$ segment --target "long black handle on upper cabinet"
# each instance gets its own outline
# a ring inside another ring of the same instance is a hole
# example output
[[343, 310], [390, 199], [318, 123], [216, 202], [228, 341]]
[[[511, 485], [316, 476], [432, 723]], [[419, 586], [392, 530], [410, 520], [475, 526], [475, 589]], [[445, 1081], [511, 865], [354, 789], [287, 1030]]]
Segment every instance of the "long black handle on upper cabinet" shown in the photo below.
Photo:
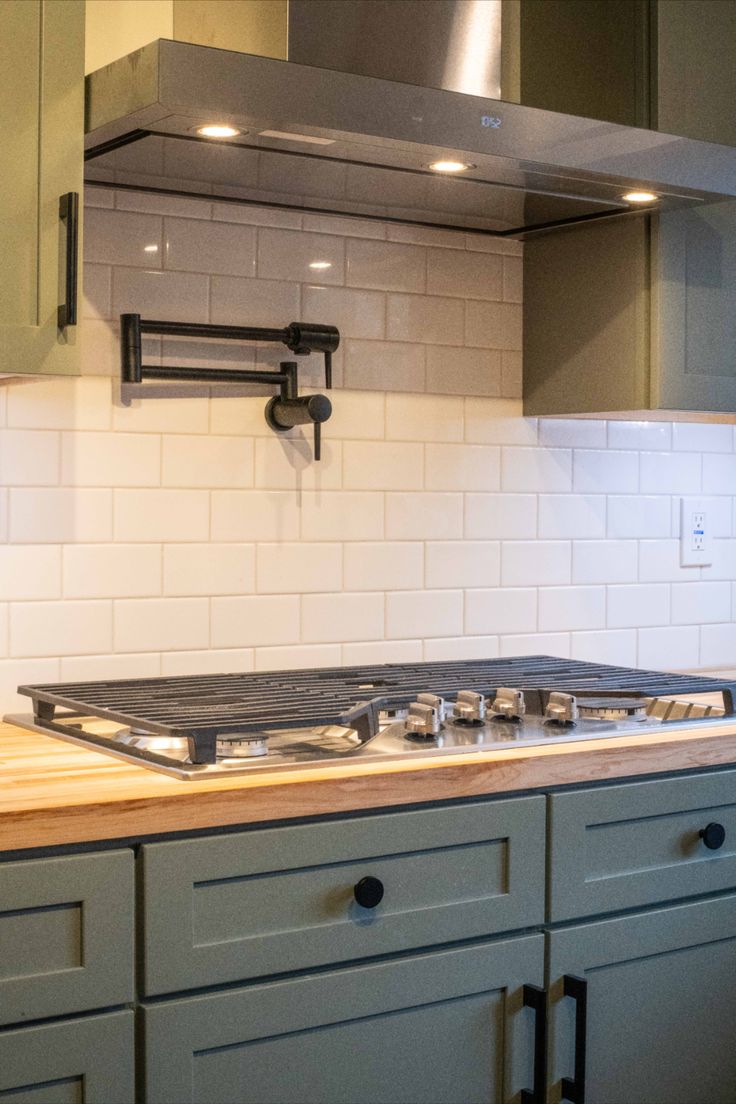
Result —
[[531, 984], [525, 984], [523, 988], [523, 1006], [534, 1009], [535, 1014], [534, 1037], [534, 1056], [533, 1089], [523, 1089], [520, 1094], [521, 1104], [545, 1104], [547, 1083], [547, 1039], [548, 1029], [547, 1006], [547, 994], [545, 989]]
[[66, 230], [65, 253], [65, 280], [64, 301], [57, 307], [57, 324], [60, 329], [77, 324], [78, 274], [78, 238], [79, 216], [79, 193], [70, 192], [61, 196], [59, 202], [59, 218], [65, 225]]
[[571, 1102], [571, 1104], [585, 1104], [586, 1050], [587, 1018], [587, 982], [584, 978], [566, 974], [563, 978], [563, 994], [575, 1000], [575, 1039], [574, 1078], [562, 1078], [561, 1087], [562, 1100]]

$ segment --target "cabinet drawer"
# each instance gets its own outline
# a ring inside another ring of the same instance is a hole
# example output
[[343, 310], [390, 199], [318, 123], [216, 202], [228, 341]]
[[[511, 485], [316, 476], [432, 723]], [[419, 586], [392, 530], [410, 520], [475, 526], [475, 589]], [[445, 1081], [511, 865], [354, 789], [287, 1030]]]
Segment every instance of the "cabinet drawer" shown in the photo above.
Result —
[[[246, 832], [228, 836], [148, 845], [143, 848], [145, 899], [145, 992], [155, 994], [296, 970], [485, 935], [540, 923], [544, 906], [544, 797], [534, 797]], [[355, 900], [354, 887], [365, 876], [381, 880], [385, 894], [376, 908], [363, 907]]]
[[8, 1024], [125, 1003], [133, 998], [133, 919], [134, 899], [133, 854], [128, 849], [111, 853], [0, 863], [0, 1024]]
[[205, 1101], [250, 1104], [463, 1104], [473, 1101], [497, 1104], [519, 1098], [519, 1089], [533, 1085], [533, 1012], [521, 1005], [523, 984], [543, 985], [544, 936], [537, 934], [313, 975], [183, 999], [157, 1002], [143, 1011], [146, 1059], [145, 1094], [146, 1104], [201, 1104]]
[[134, 1015], [132, 1011], [121, 1012], [0, 1032], [0, 1102], [11, 1104], [134, 1104]]
[[[649, 781], [551, 795], [550, 802], [550, 868], [549, 920], [556, 921], [633, 907], [736, 887], [736, 771], [726, 771], [715, 774]], [[725, 842], [716, 850], [708, 850], [698, 832], [714, 821], [725, 828]]]

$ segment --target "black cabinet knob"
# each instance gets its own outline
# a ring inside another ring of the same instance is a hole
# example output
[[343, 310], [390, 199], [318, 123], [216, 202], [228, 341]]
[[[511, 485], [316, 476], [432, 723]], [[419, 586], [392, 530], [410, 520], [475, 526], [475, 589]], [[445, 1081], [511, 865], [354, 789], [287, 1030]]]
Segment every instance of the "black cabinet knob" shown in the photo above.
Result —
[[723, 825], [716, 822], [711, 822], [703, 829], [699, 830], [699, 836], [703, 841], [704, 845], [711, 850], [718, 850], [724, 843], [726, 834]]
[[377, 878], [370, 876], [366, 876], [359, 880], [354, 887], [354, 896], [357, 903], [365, 908], [371, 909], [376, 907], [382, 901], [384, 894], [384, 887], [382, 882]]

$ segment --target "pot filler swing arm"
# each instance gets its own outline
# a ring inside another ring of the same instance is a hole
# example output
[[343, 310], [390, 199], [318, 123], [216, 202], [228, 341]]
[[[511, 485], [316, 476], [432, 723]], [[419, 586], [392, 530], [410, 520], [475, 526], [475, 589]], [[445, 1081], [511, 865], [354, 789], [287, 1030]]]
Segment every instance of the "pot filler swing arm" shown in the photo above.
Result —
[[266, 423], [276, 432], [284, 432], [298, 425], [312, 423], [314, 431], [314, 458], [318, 461], [321, 456], [321, 424], [331, 416], [332, 406], [328, 397], [322, 394], [298, 395], [298, 366], [296, 361], [282, 361], [278, 370], [236, 369], [214, 369], [179, 366], [152, 366], [142, 364], [142, 335], [157, 335], [283, 344], [297, 356], [320, 352], [324, 355], [325, 387], [329, 390], [332, 385], [332, 355], [339, 345], [340, 336], [337, 327], [319, 324], [293, 322], [283, 328], [247, 327], [202, 323], [191, 323], [142, 319], [138, 313], [121, 314], [121, 399], [128, 406], [133, 398], [164, 397], [169, 390], [146, 385], [144, 380], [206, 384], [274, 384], [280, 391], [268, 401], [265, 410]]

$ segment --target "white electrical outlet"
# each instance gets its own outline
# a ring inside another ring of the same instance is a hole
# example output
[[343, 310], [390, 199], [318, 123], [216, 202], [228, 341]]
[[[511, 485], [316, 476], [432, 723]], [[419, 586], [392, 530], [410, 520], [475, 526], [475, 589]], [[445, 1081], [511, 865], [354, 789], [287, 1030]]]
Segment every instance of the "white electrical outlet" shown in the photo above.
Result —
[[708, 565], [712, 563], [712, 544], [708, 512], [703, 501], [696, 498], [681, 498], [681, 517], [680, 538], [681, 554], [680, 558], [681, 566], [697, 566]]

